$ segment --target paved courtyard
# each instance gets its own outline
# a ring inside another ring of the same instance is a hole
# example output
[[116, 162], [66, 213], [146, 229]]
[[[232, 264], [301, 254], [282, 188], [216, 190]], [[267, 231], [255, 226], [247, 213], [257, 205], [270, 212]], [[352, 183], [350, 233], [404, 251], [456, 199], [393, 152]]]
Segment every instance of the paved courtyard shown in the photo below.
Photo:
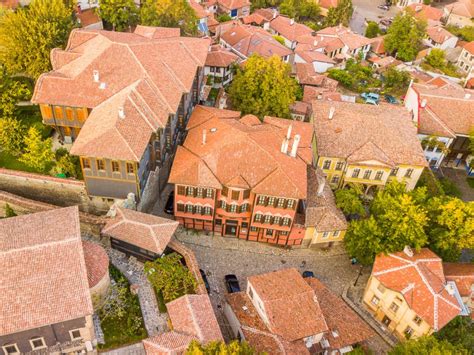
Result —
[[385, 0], [353, 0], [354, 13], [350, 22], [350, 28], [355, 32], [359, 34], [364, 35], [366, 26], [366, 21], [372, 21], [379, 22], [382, 18], [387, 17], [393, 17], [401, 10], [395, 6], [391, 6], [389, 12], [376, 7], [379, 5], [385, 4]]
[[[342, 246], [335, 246], [329, 250], [325, 251], [317, 249], [297, 249], [291, 250], [260, 243], [244, 241], [232, 238], [227, 238], [202, 234], [179, 228], [176, 234], [176, 238], [194, 251], [201, 269], [206, 273], [211, 289], [210, 297], [220, 325], [226, 339], [231, 339], [227, 323], [223, 314], [226, 290], [224, 280], [225, 274], [235, 274], [239, 281], [241, 289], [245, 290], [248, 276], [268, 272], [284, 268], [294, 267], [301, 272], [306, 270], [313, 271], [315, 276], [335, 292], [340, 295], [348, 284], [355, 279], [359, 271], [359, 266], [351, 265], [350, 261]], [[386, 344], [377, 336], [369, 344], [376, 353], [384, 353], [387, 348]]]
[[450, 180], [454, 182], [459, 189], [461, 193], [461, 198], [465, 201], [474, 201], [474, 188], [470, 187], [467, 182], [467, 177], [466, 170], [462, 169], [458, 169], [452, 168], [442, 167], [442, 171], [444, 176]]

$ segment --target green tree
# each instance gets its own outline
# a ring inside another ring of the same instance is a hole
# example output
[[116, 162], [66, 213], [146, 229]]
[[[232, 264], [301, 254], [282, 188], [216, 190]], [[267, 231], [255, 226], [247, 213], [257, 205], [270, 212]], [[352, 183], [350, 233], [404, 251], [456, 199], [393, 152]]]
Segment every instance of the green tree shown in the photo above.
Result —
[[232, 102], [234, 108], [240, 110], [245, 114], [252, 113], [262, 118], [267, 115], [288, 118], [290, 117], [289, 107], [295, 100], [298, 89], [298, 85], [295, 79], [291, 78], [291, 68], [289, 64], [282, 62], [280, 58], [276, 56], [266, 59], [258, 55], [253, 54], [246, 62], [242, 69], [238, 69], [229, 90], [229, 96]]
[[262, 8], [277, 7], [281, 4], [282, 0], [252, 0], [251, 3], [251, 11], [253, 12], [254, 10]]
[[377, 222], [372, 215], [368, 219], [351, 221], [351, 222], [344, 237], [344, 241], [345, 247], [349, 255], [356, 258], [362, 265], [369, 265], [373, 263], [376, 255], [382, 252], [386, 252], [383, 239], [384, 239], [384, 233], [379, 227]]
[[217, 21], [221, 23], [224, 22], [231, 21], [232, 19], [230, 15], [226, 13], [224, 13], [222, 14], [217, 17]]
[[320, 13], [320, 9], [316, 2], [311, 0], [283, 0], [280, 5], [279, 8], [280, 13], [289, 17], [293, 18], [297, 21], [310, 20], [316, 20]]
[[329, 9], [326, 17], [324, 22], [324, 26], [327, 27], [336, 26], [340, 24], [345, 25], [343, 26], [348, 26], [353, 13], [353, 9], [352, 0], [339, 0], [337, 7], [333, 7]]
[[187, 0], [147, 0], [142, 1], [140, 14], [142, 25], [180, 28], [182, 33], [188, 35], [192, 35], [197, 33], [197, 24], [198, 20], [195, 11], [190, 5]]
[[445, 340], [440, 341], [433, 336], [425, 336], [417, 339], [413, 339], [397, 344], [390, 352], [389, 350], [389, 355], [467, 355], [468, 351], [462, 347], [454, 345]]
[[4, 151], [12, 155], [16, 156], [20, 154], [24, 145], [24, 137], [26, 130], [19, 120], [11, 117], [0, 118], [0, 151]]
[[274, 35], [273, 38], [280, 43], [280, 44], [285, 45], [285, 41], [284, 38], [278, 35]]
[[445, 196], [432, 198], [427, 205], [430, 218], [430, 223], [427, 229], [431, 248], [441, 256], [444, 260], [453, 261], [457, 261], [460, 255], [461, 249], [467, 249], [474, 248], [474, 202], [465, 202], [457, 198]]
[[444, 69], [446, 65], [445, 52], [441, 49], [437, 48], [433, 48], [430, 52], [425, 58], [424, 61], [432, 67], [438, 69]]
[[166, 303], [170, 302], [186, 294], [194, 293], [197, 286], [197, 283], [191, 272], [181, 263], [182, 256], [176, 253], [171, 253], [152, 262], [146, 262], [144, 268], [148, 278], [157, 291], [161, 292]]
[[465, 26], [461, 28], [458, 27], [453, 25], [447, 25], [445, 28], [450, 32], [455, 35], [459, 37], [460, 39], [465, 41], [468, 42], [474, 41], [474, 26]]
[[472, 349], [474, 352], [474, 322], [468, 317], [458, 316], [452, 320], [439, 331], [433, 335], [439, 340], [445, 340], [456, 346], [461, 346], [466, 349]]
[[65, 6], [63, 0], [33, 0], [28, 7], [18, 9], [14, 12], [8, 12], [0, 17], [0, 60], [4, 65], [8, 72], [12, 74], [23, 73], [35, 78], [51, 69], [50, 60], [50, 53], [53, 48], [64, 47], [67, 42], [69, 34], [75, 24], [73, 17], [73, 9]]
[[369, 38], [373, 38], [377, 37], [380, 33], [381, 31], [377, 23], [373, 21], [369, 21], [366, 29], [365, 36], [365, 37]]
[[426, 31], [426, 21], [422, 20], [418, 20], [413, 16], [413, 12], [407, 10], [398, 14], [397, 14], [391, 26], [390, 26], [384, 39], [384, 45], [387, 52], [394, 54], [396, 53], [397, 58], [403, 61], [411, 61], [415, 59], [422, 46], [422, 39], [424, 38]]
[[7, 75], [4, 69], [0, 66], [0, 117], [8, 117], [13, 116], [16, 109], [16, 104], [21, 100], [29, 100], [31, 96], [31, 91], [29, 87], [26, 83], [14, 79]]
[[337, 207], [341, 209], [345, 215], [357, 214], [362, 216], [365, 215], [365, 211], [364, 206], [360, 197], [362, 192], [354, 186], [348, 189], [340, 189], [335, 192], [336, 203]]
[[112, 25], [112, 29], [116, 31], [125, 31], [136, 25], [139, 21], [139, 10], [134, 0], [101, 0], [100, 5], [97, 9], [98, 14], [103, 20]]
[[11, 207], [8, 203], [6, 203], [4, 209], [5, 214], [5, 218], [8, 218], [17, 216], [16, 212]]
[[20, 156], [19, 161], [23, 162], [28, 166], [33, 168], [41, 172], [47, 172], [51, 165], [54, 158], [54, 153], [52, 150], [52, 141], [50, 137], [45, 140], [43, 140], [39, 131], [36, 128], [32, 127], [28, 131], [28, 133], [24, 140], [25, 146], [24, 153]]
[[405, 93], [409, 85], [411, 78], [409, 72], [405, 71], [398, 70], [394, 67], [390, 67], [383, 73], [384, 79], [384, 87], [387, 91], [397, 93], [401, 93], [401, 92]]
[[188, 347], [185, 354], [188, 355], [256, 355], [257, 353], [246, 341], [240, 342], [235, 340], [227, 344], [224, 342], [218, 342], [214, 341], [209, 343], [205, 345], [200, 344], [197, 340], [193, 340]]

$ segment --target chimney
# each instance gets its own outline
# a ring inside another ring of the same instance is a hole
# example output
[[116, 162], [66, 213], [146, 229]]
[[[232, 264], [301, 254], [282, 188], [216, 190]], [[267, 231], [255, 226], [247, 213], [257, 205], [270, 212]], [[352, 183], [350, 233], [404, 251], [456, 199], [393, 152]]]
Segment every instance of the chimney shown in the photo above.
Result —
[[405, 246], [403, 250], [403, 251], [407, 256], [412, 257], [413, 257], [414, 254], [412, 250], [409, 246]]
[[293, 17], [291, 20], [290, 18], [290, 24], [291, 26], [294, 25], [295, 21]]
[[300, 135], [296, 134], [293, 139], [293, 144], [290, 155], [292, 157], [296, 157], [298, 147], [300, 139]]
[[441, 32], [441, 28], [439, 27], [438, 26], [437, 32]]
[[124, 119], [126, 117], [125, 112], [123, 107], [119, 107], [118, 110], [118, 115], [120, 119]]
[[332, 120], [334, 116], [335, 112], [335, 107], [331, 106], [333, 107], [330, 107], [329, 114], [328, 116], [329, 120]]
[[420, 107], [421, 106], [423, 108], [425, 108], [427, 103], [427, 99], [422, 99]]
[[288, 140], [290, 139], [292, 130], [292, 126], [291, 123], [288, 127], [286, 138]]
[[470, 93], [465, 93], [464, 98], [464, 99], [469, 100], [471, 98], [471, 94]]
[[274, 9], [273, 12], [273, 19], [275, 19], [277, 17], [278, 13], [276, 9]]
[[206, 144], [207, 130], [205, 129], [203, 129], [202, 134], [202, 144], [204, 145]]
[[97, 70], [93, 70], [93, 78], [94, 82], [98, 83], [99, 81], [99, 71]]
[[317, 196], [322, 196], [325, 186], [326, 179], [322, 176], [317, 175], [318, 186], [317, 191]]
[[316, 39], [313, 44], [315, 45], [313, 46], [317, 46], [318, 45], [318, 41]]
[[289, 144], [289, 140], [285, 137], [282, 142], [281, 151], [282, 153], [287, 154]]

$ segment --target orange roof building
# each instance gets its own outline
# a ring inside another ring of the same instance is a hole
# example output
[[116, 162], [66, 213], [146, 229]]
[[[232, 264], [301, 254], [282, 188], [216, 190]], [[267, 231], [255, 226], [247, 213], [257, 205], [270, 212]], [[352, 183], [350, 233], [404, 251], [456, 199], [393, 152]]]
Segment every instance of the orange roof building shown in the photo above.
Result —
[[223, 337], [208, 295], [206, 294], [197, 295], [193, 294], [188, 294], [166, 304], [167, 310], [172, 326], [173, 330], [147, 339], [143, 340], [146, 355], [183, 354], [191, 342], [195, 340], [203, 344], [207, 344], [212, 341], [223, 341]]
[[[342, 301], [317, 280], [304, 279], [296, 269], [283, 269], [278, 271], [249, 277], [246, 291], [226, 295], [227, 303], [223, 311], [229, 321], [234, 336], [244, 339], [259, 352], [264, 352], [272, 354], [309, 354], [318, 351], [338, 351], [343, 348], [350, 350], [351, 346], [363, 342], [374, 334], [363, 321]], [[357, 335], [352, 331], [357, 324]], [[346, 325], [350, 328], [345, 328], [345, 321], [352, 321]], [[325, 315], [332, 313], [329, 317]]]
[[[331, 190], [327, 187], [323, 176], [317, 177], [311, 167], [312, 155], [313, 129], [310, 123], [267, 117], [260, 121], [257, 117], [250, 115], [241, 116], [240, 112], [198, 106], [194, 111], [187, 127], [188, 135], [183, 145], [178, 148], [169, 181], [175, 184], [175, 219], [186, 227], [207, 230], [223, 235], [232, 235], [244, 239], [284, 245], [308, 245], [317, 242], [334, 242], [342, 239], [346, 226], [345, 219], [335, 206]], [[322, 229], [316, 228], [320, 220], [307, 219], [309, 209], [297, 206], [310, 201], [309, 191], [314, 191], [323, 198], [315, 201], [311, 206], [328, 208], [323, 214], [332, 221]], [[326, 232], [324, 240], [317, 239]]]
[[454, 283], [447, 283], [444, 273], [442, 261], [438, 256], [425, 247], [418, 252], [411, 251], [407, 246], [404, 251], [376, 257], [371, 276], [366, 287], [363, 299], [368, 310], [387, 327], [401, 338], [428, 335], [443, 328], [448, 322], [461, 313], [462, 305], [458, 301], [456, 294], [460, 296]]
[[5, 353], [28, 353], [39, 349], [49, 353], [64, 351], [72, 352], [85, 350], [92, 351], [92, 343], [95, 339], [92, 317], [93, 312], [88, 277], [80, 231], [79, 212], [77, 207], [69, 207], [54, 210], [0, 220], [0, 261], [3, 271], [0, 277], [0, 340]]
[[181, 37], [179, 29], [138, 26], [133, 33], [77, 29], [71, 32], [66, 50], [53, 49], [51, 55], [53, 71], [41, 75], [37, 81], [32, 101], [40, 105], [44, 124], [53, 126], [65, 141], [72, 142], [71, 154], [80, 156], [86, 188], [89, 195], [105, 199], [125, 199], [130, 192], [140, 199], [150, 171], [162, 165], [170, 156], [169, 152], [176, 143], [178, 132], [183, 130], [191, 107], [198, 102], [203, 82], [203, 71], [210, 41], [206, 39]]
[[314, 32], [312, 29], [305, 25], [298, 23], [294, 20], [282, 15], [278, 15], [270, 21], [269, 25], [269, 29], [271, 33], [278, 35], [284, 38], [286, 46], [294, 51], [298, 42], [298, 38], [305, 35], [309, 35]]
[[473, 320], [474, 318], [474, 263], [443, 263], [443, 270], [447, 281], [451, 281], [455, 282], [460, 295], [464, 303], [470, 311], [470, 315]]
[[112, 247], [121, 251], [127, 254], [132, 255], [140, 259], [149, 260], [153, 260], [163, 254], [168, 244], [175, 232], [178, 226], [178, 222], [149, 214], [139, 212], [124, 208], [114, 207], [115, 215], [108, 220], [101, 233], [110, 237]]
[[225, 14], [229, 15], [233, 19], [239, 19], [248, 16], [250, 13], [250, 7], [251, 3], [250, 0], [216, 0], [218, 14]]

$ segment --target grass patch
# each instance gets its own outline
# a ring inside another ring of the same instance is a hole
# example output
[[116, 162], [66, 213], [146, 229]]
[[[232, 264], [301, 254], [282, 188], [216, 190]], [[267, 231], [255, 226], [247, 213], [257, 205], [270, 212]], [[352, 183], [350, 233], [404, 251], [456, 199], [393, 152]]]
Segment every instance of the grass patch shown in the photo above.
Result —
[[102, 310], [98, 312], [101, 322], [101, 326], [104, 333], [105, 344], [99, 344], [99, 349], [103, 350], [115, 348], [135, 343], [147, 337], [147, 333], [145, 328], [137, 295], [133, 295], [130, 291], [130, 286], [128, 282], [121, 272], [112, 265], [109, 268], [111, 278], [115, 281], [122, 297], [123, 302], [121, 307], [121, 312], [112, 312], [113, 316], [106, 316], [106, 312]]
[[12, 170], [24, 171], [25, 172], [40, 173], [40, 172], [26, 165], [18, 160], [18, 157], [12, 155], [8, 153], [0, 151], [0, 167]]
[[473, 177], [469, 177], [466, 179], [468, 184], [471, 188], [474, 188], [474, 179]]

